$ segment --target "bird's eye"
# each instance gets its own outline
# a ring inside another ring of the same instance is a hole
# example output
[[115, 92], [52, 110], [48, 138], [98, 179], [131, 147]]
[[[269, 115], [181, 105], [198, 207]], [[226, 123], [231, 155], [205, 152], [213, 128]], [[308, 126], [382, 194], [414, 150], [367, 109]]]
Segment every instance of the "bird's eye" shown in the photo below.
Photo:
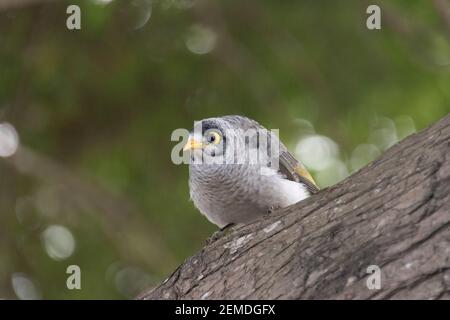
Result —
[[216, 144], [216, 145], [220, 143], [220, 141], [221, 137], [219, 133], [215, 131], [211, 131], [207, 133], [206, 138], [207, 142], [209, 143]]

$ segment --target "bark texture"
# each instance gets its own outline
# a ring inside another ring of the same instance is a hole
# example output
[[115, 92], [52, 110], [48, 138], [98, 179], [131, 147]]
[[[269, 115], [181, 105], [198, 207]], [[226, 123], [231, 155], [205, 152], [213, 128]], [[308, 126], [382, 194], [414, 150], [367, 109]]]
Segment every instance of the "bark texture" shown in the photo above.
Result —
[[[208, 245], [177, 268], [163, 283], [140, 295], [140, 299], [413, 299], [450, 299], [450, 114], [443, 119], [421, 132], [408, 137], [388, 150], [378, 159], [335, 186], [325, 189], [308, 199], [248, 225], [234, 227], [229, 234]], [[381, 268], [381, 289], [369, 290], [366, 284], [369, 275], [366, 270], [372, 264]]]

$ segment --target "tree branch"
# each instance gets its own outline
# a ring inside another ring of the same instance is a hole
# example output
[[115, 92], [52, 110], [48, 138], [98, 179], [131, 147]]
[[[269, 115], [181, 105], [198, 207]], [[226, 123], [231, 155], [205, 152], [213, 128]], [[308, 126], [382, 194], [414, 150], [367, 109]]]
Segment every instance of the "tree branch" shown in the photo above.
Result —
[[[446, 299], [450, 297], [450, 114], [443, 119], [420, 133], [410, 136], [384, 153], [380, 158], [337, 185], [324, 190], [308, 199], [251, 224], [233, 227], [231, 233], [204, 247], [199, 253], [188, 259], [164, 282], [142, 294], [139, 299], [378, 299], [419, 298]], [[367, 268], [370, 264], [381, 267], [381, 290], [369, 290], [366, 284], [368, 275]]]

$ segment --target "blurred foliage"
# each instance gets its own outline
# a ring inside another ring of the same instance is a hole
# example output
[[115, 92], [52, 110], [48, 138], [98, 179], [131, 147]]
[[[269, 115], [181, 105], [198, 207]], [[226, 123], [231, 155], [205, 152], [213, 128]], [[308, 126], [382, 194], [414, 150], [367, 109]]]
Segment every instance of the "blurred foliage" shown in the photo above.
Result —
[[[370, 31], [365, 27], [367, 1], [246, 1], [142, 0], [126, 1], [80, 0], [82, 28], [79, 32], [66, 29], [66, 7], [74, 1], [53, 1], [16, 8], [7, 8], [0, 12], [0, 121], [12, 124], [20, 136], [21, 147], [15, 156], [0, 160], [0, 298], [131, 298], [144, 288], [158, 283], [187, 257], [203, 246], [205, 239], [216, 229], [188, 202], [187, 167], [172, 165], [170, 133], [177, 128], [190, 128], [194, 120], [225, 114], [241, 114], [255, 119], [269, 128], [280, 128], [281, 138], [306, 164], [323, 187], [334, 184], [373, 159], [399, 139], [436, 121], [450, 111], [450, 35], [436, 7], [429, 1], [372, 1], [382, 7], [382, 30]], [[82, 290], [67, 290], [66, 285], [66, 267], [72, 264], [80, 265], [82, 273]]]

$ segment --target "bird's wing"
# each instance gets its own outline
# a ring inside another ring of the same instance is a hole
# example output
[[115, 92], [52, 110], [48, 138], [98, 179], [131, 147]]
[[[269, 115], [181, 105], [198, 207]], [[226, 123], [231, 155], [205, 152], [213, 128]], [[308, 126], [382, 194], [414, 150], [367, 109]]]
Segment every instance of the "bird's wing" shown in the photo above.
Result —
[[[265, 130], [266, 134], [268, 134], [268, 144], [271, 145], [271, 139], [277, 139], [280, 147], [279, 156], [279, 171], [289, 179], [289, 180], [301, 183], [305, 185], [308, 191], [312, 194], [317, 193], [319, 189], [313, 178], [301, 162], [296, 159], [287, 149], [283, 143], [277, 137], [270, 133], [262, 126], [257, 122], [253, 120], [246, 118], [242, 121], [242, 117], [238, 117], [242, 123], [239, 125], [246, 130], [251, 129], [256, 129]], [[235, 118], [237, 116], [231, 116]]]
[[314, 180], [310, 174], [304, 166], [283, 146], [280, 148], [279, 163], [279, 171], [283, 174], [290, 180], [298, 182], [304, 184], [309, 192], [313, 194], [319, 191], [319, 189]]

